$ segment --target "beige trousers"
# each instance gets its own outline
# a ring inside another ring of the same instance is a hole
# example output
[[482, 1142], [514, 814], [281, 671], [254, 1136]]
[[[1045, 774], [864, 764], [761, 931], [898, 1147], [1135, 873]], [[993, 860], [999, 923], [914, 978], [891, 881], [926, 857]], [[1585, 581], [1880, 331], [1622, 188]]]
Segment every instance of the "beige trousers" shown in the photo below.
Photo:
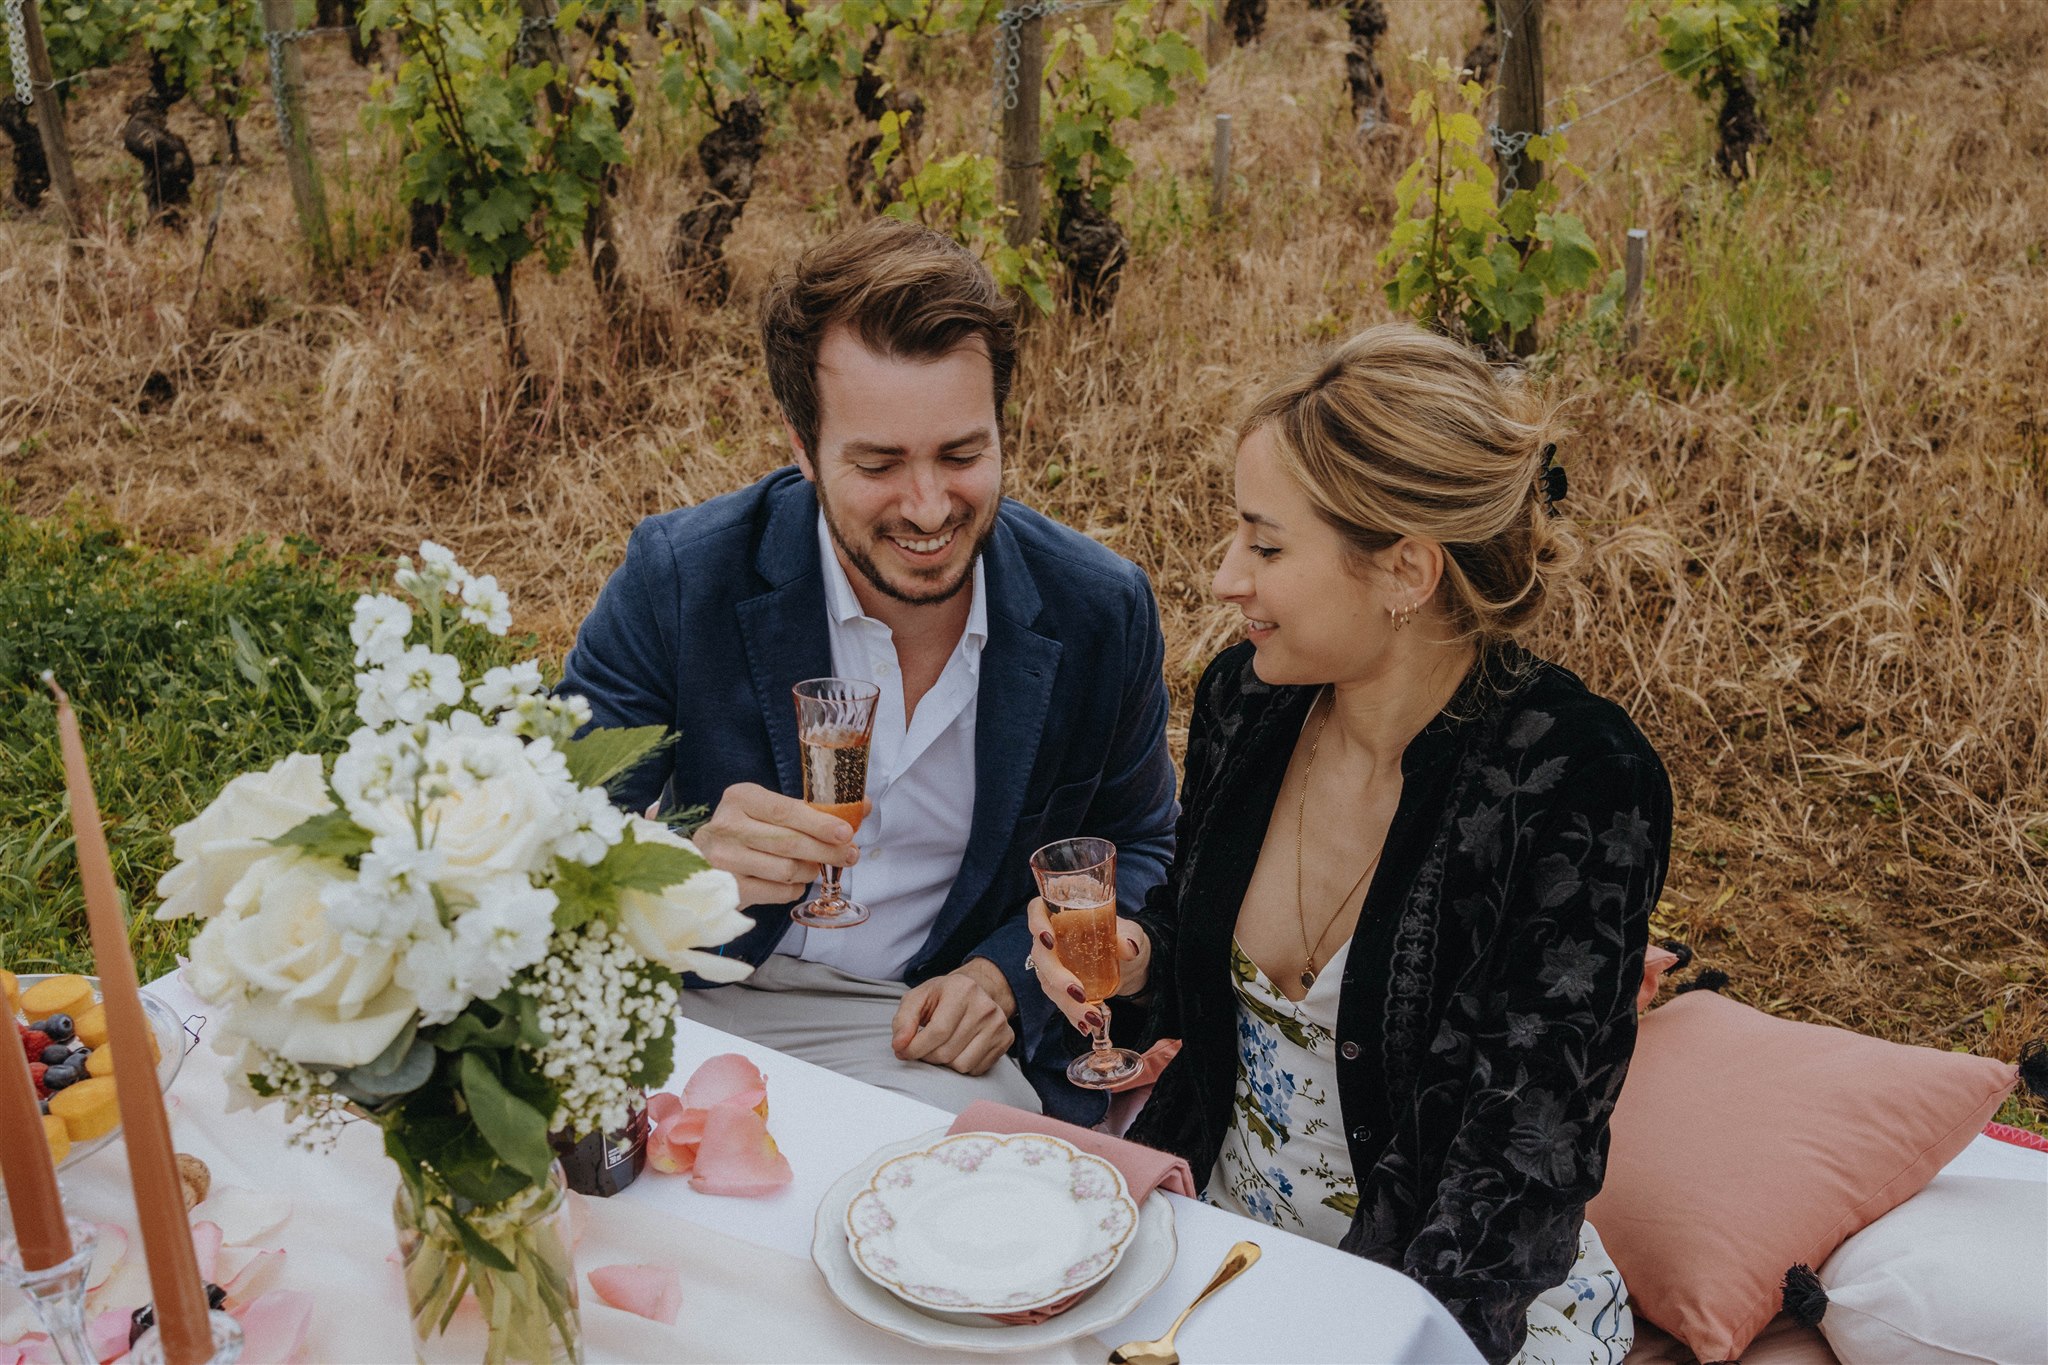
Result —
[[855, 977], [828, 965], [779, 954], [770, 956], [751, 976], [734, 985], [684, 992], [683, 1016], [861, 1081], [908, 1096], [956, 1114], [978, 1099], [989, 1099], [1037, 1113], [1042, 1105], [1014, 1059], [1006, 1055], [981, 1077], [966, 1076], [941, 1065], [897, 1059], [890, 1047], [891, 1029], [905, 983]]

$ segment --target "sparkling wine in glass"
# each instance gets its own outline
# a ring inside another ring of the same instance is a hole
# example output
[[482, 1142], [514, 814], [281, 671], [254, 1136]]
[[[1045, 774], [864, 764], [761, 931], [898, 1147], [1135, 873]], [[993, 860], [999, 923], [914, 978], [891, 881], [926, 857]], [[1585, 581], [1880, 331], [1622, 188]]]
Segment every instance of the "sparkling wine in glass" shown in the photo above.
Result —
[[[876, 685], [858, 680], [823, 678], [799, 682], [793, 689], [797, 714], [805, 803], [844, 820], [857, 830], [867, 812], [866, 789], [870, 742], [880, 690]], [[814, 928], [843, 928], [866, 922], [869, 910], [844, 894], [842, 867], [823, 866], [818, 894], [790, 911], [793, 921]]]
[[1121, 967], [1117, 944], [1116, 851], [1112, 842], [1096, 838], [1072, 838], [1046, 845], [1031, 856], [1030, 862], [1048, 912], [1055, 941], [1055, 953], [1064, 968], [1074, 974], [1103, 1024], [1091, 1034], [1092, 1050], [1070, 1062], [1066, 1074], [1073, 1084], [1088, 1089], [1109, 1089], [1137, 1075], [1142, 1062], [1139, 1053], [1110, 1044], [1108, 1000], [1120, 985]]

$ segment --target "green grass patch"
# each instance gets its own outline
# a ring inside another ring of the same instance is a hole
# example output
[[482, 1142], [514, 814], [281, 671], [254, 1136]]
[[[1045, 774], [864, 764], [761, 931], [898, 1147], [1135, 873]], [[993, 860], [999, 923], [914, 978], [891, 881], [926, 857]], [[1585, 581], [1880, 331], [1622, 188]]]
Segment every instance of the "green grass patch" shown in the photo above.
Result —
[[[39, 677], [50, 668], [73, 697], [108, 834], [116, 878], [131, 910], [131, 942], [144, 979], [169, 971], [195, 926], [151, 920], [157, 879], [173, 864], [171, 831], [206, 806], [230, 779], [297, 751], [331, 755], [357, 726], [349, 620], [358, 586], [382, 570], [325, 559], [310, 542], [246, 543], [224, 553], [190, 556], [139, 547], [118, 525], [88, 510], [37, 521], [0, 506], [0, 965], [18, 971], [92, 971], [52, 702]], [[491, 641], [486, 662], [501, 662], [517, 653], [514, 642]]]

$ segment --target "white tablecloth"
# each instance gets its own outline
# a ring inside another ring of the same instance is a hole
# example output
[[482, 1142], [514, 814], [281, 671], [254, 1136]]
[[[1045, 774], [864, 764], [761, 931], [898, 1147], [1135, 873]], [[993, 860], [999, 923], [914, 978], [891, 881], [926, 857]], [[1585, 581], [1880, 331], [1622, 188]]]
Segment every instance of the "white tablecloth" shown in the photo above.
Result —
[[[863, 1324], [837, 1305], [809, 1258], [814, 1213], [827, 1186], [874, 1149], [948, 1124], [947, 1114], [701, 1026], [683, 1024], [673, 1089], [708, 1056], [729, 1051], [748, 1055], [768, 1077], [771, 1129], [796, 1173], [793, 1185], [764, 1199], [699, 1196], [684, 1179], [650, 1172], [614, 1200], [583, 1200], [582, 1237], [576, 1249], [587, 1350], [592, 1361], [891, 1361], [941, 1358]], [[352, 1124], [331, 1153], [290, 1148], [279, 1108], [226, 1114], [225, 1061], [204, 1042], [190, 1053], [172, 1093], [175, 1145], [207, 1162], [217, 1188], [254, 1189], [291, 1215], [258, 1243], [284, 1250], [271, 1286], [311, 1292], [315, 1304], [303, 1359], [334, 1362], [398, 1361], [411, 1356], [389, 1209], [397, 1178], [372, 1125]], [[1038, 1360], [1102, 1361], [1111, 1343], [1159, 1335], [1211, 1275], [1231, 1243], [1248, 1237], [1265, 1251], [1259, 1264], [1198, 1311], [1178, 1338], [1189, 1365], [1224, 1361], [1465, 1362], [1479, 1359], [1455, 1322], [1425, 1291], [1398, 1273], [1178, 1196], [1172, 1196], [1180, 1253], [1167, 1281], [1111, 1332], [1037, 1354]], [[613, 1263], [670, 1263], [682, 1273], [683, 1303], [677, 1326], [668, 1327], [604, 1306], [589, 1288], [588, 1271]], [[135, 1227], [123, 1152], [118, 1142], [63, 1175], [67, 1207], [74, 1217]], [[139, 1303], [148, 1296], [139, 1243], [99, 1296], [102, 1305]], [[183, 1014], [203, 1015], [206, 1009], [172, 976], [150, 986]], [[12, 1290], [0, 1290], [0, 1322], [13, 1315]]]

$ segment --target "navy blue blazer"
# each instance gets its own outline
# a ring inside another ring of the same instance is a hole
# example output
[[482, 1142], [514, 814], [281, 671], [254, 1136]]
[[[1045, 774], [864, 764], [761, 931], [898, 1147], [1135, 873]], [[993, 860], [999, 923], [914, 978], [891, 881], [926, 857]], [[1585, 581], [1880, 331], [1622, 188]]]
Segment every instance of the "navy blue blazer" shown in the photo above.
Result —
[[[1086, 1122], [1100, 1118], [1102, 1099], [1068, 1086], [1058, 1074], [1080, 1040], [1023, 969], [1030, 947], [1023, 906], [1036, 891], [1027, 861], [1032, 850], [1059, 838], [1091, 834], [1117, 843], [1120, 910], [1133, 914], [1171, 863], [1178, 806], [1165, 729], [1168, 707], [1157, 606], [1142, 570], [1088, 538], [1006, 498], [984, 552], [989, 631], [981, 658], [976, 737], [976, 793], [968, 843], [956, 880], [905, 980], [914, 985], [980, 955], [1003, 971], [1018, 1002], [1021, 1059], [1051, 1114]], [[802, 792], [792, 684], [833, 672], [812, 484], [787, 466], [733, 494], [645, 519], [578, 634], [559, 691], [586, 696], [598, 726], [665, 725], [680, 736], [672, 748], [619, 783], [615, 798], [628, 810], [643, 810], [659, 794], [665, 807], [715, 806], [728, 786], [749, 781], [793, 795]], [[756, 906], [755, 928], [720, 950], [757, 965], [790, 928], [786, 906]]]

